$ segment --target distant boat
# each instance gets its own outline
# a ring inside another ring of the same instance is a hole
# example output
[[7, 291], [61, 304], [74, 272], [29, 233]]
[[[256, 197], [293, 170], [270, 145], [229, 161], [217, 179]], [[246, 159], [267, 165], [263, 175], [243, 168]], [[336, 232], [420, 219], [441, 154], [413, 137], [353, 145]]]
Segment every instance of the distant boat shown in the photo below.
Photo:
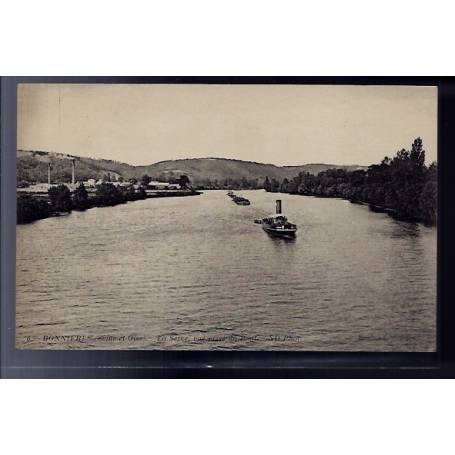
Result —
[[281, 200], [276, 200], [276, 213], [268, 216], [260, 220], [255, 220], [256, 223], [261, 224], [263, 229], [269, 234], [275, 236], [291, 238], [295, 237], [297, 230], [297, 226], [294, 224], [289, 222], [286, 215], [285, 216], [282, 212]]
[[227, 194], [232, 200], [232, 201], [238, 205], [245, 206], [249, 205], [251, 204], [249, 200], [241, 196], [235, 195], [233, 191], [228, 191]]
[[250, 201], [242, 196], [232, 195], [232, 200], [238, 205], [244, 205], [242, 206], [250, 205]]

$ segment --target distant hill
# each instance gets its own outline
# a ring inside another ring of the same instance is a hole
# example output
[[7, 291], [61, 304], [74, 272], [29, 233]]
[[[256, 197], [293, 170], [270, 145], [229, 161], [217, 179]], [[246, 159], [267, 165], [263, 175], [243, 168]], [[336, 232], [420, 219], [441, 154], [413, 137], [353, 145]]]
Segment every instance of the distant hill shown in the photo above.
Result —
[[17, 150], [17, 180], [33, 181], [40, 182], [47, 182], [48, 163], [51, 163], [52, 169], [51, 173], [53, 182], [71, 182], [71, 159], [76, 159], [76, 176], [77, 180], [86, 180], [90, 178], [97, 179], [109, 174], [114, 178], [121, 176], [134, 174], [134, 166], [114, 161], [88, 158], [51, 152], [37, 151], [29, 151]]
[[160, 177], [177, 177], [182, 174], [188, 175], [191, 181], [197, 183], [203, 183], [207, 180], [222, 182], [230, 178], [238, 180], [245, 179], [249, 181], [257, 179], [263, 181], [266, 176], [277, 179], [281, 182], [285, 177], [289, 178], [293, 178], [301, 172], [317, 173], [331, 168], [357, 169], [361, 166], [344, 166], [329, 164], [307, 164], [299, 166], [283, 166], [231, 159], [215, 158], [198, 158], [196, 159], [187, 159], [163, 161], [147, 166], [139, 166], [135, 168], [141, 175], [146, 174]]
[[239, 181], [243, 179], [250, 181], [257, 179], [262, 183], [266, 176], [276, 179], [281, 182], [285, 177], [289, 179], [294, 177], [303, 171], [315, 174], [331, 168], [341, 168], [349, 170], [366, 169], [366, 167], [353, 165], [317, 164], [308, 164], [297, 166], [283, 166], [231, 159], [215, 158], [200, 158], [163, 161], [145, 166], [133, 166], [128, 164], [110, 160], [88, 158], [51, 152], [18, 150], [17, 155], [17, 179], [26, 181], [47, 182], [47, 176], [48, 162], [52, 167], [52, 182], [69, 182], [71, 178], [71, 159], [76, 159], [76, 179], [80, 181], [92, 178], [98, 179], [110, 175], [111, 179], [116, 179], [121, 176], [126, 180], [133, 177], [139, 179], [146, 174], [158, 180], [168, 180], [186, 174], [195, 185], [206, 184], [208, 180], [221, 183], [228, 179], [234, 179]]

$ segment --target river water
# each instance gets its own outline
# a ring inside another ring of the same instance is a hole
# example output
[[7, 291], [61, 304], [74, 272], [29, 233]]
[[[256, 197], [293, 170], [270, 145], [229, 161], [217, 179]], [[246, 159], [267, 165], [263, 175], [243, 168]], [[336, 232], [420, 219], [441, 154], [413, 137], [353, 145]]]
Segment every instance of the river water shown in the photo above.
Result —
[[[436, 349], [436, 229], [413, 223], [397, 221], [388, 216], [342, 200], [248, 191], [238, 192], [251, 200], [251, 206], [236, 206], [223, 191], [209, 191], [200, 196], [143, 200], [114, 207], [96, 208], [17, 227], [17, 263], [16, 346], [22, 349], [155, 349], [209, 350], [214, 349], [340, 351], [431, 351]], [[295, 241], [270, 237], [253, 220], [274, 212], [276, 198], [283, 200], [283, 210], [299, 228]]]

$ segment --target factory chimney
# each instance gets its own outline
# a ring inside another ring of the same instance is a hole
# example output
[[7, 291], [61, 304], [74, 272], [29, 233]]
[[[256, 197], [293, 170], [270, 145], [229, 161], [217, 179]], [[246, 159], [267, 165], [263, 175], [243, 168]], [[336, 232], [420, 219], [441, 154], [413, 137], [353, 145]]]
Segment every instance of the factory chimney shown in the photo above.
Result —
[[72, 183], [74, 186], [75, 182], [75, 159], [70, 160], [72, 161]]

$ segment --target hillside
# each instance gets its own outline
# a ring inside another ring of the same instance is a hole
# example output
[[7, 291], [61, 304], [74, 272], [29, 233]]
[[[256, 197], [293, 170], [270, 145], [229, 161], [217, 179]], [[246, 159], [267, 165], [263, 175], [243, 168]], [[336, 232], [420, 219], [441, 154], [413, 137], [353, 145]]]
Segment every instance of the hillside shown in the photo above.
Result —
[[315, 174], [330, 168], [342, 168], [350, 170], [365, 168], [360, 166], [349, 166], [329, 164], [307, 164], [299, 166], [277, 166], [269, 164], [238, 160], [217, 158], [201, 158], [164, 161], [144, 166], [134, 166], [124, 163], [108, 160], [88, 158], [41, 151], [25, 151], [19, 150], [17, 156], [17, 179], [27, 181], [46, 182], [48, 165], [50, 161], [52, 168], [52, 181], [71, 181], [71, 159], [76, 159], [76, 180], [85, 180], [92, 178], [98, 179], [109, 174], [113, 180], [121, 176], [125, 179], [133, 177], [139, 179], [146, 174], [158, 180], [167, 180], [186, 174], [194, 185], [205, 185], [209, 180], [213, 182], [217, 181], [221, 183], [229, 179], [240, 181], [244, 179], [250, 181], [257, 180], [262, 183], [266, 176], [276, 179], [281, 182], [285, 177], [289, 179], [294, 177], [303, 171]]
[[100, 179], [105, 175], [109, 174], [114, 178], [134, 173], [134, 167], [127, 164], [109, 160], [102, 160], [75, 156], [50, 152], [17, 150], [17, 180], [33, 181], [40, 182], [47, 182], [48, 164], [51, 163], [52, 169], [52, 181], [59, 182], [67, 182], [71, 181], [71, 159], [76, 159], [76, 176], [77, 180], [86, 180], [90, 178]]

